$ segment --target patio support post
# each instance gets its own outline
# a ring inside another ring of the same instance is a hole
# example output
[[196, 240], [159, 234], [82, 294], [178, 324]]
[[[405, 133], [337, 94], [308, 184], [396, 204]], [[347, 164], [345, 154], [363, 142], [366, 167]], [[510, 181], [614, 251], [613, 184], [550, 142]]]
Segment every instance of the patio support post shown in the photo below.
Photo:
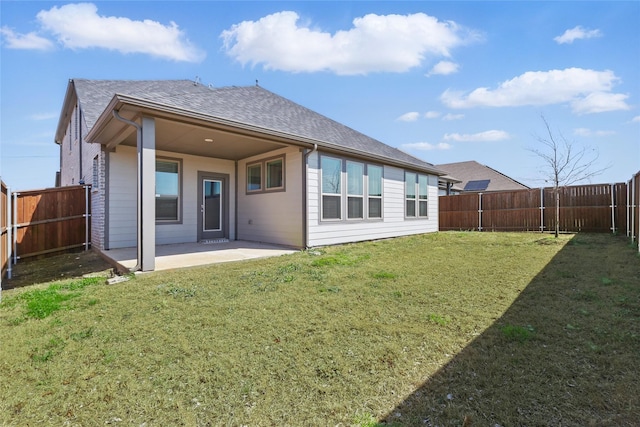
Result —
[[148, 117], [142, 117], [141, 136], [138, 141], [138, 203], [138, 253], [138, 258], [139, 266], [142, 271], [151, 271], [155, 269], [155, 165], [155, 119]]

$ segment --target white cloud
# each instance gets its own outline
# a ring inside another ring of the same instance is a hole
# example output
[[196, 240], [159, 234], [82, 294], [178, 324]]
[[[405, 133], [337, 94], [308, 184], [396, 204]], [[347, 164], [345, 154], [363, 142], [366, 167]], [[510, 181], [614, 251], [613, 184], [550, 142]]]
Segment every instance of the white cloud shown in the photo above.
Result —
[[626, 110], [630, 108], [625, 102], [627, 95], [610, 93], [614, 85], [619, 80], [611, 70], [599, 71], [577, 68], [570, 68], [562, 70], [538, 71], [530, 71], [514, 78], [501, 83], [495, 90], [484, 87], [478, 88], [467, 94], [459, 91], [447, 90], [440, 97], [441, 101], [450, 108], [469, 108], [483, 106], [494, 107], [535, 106], [570, 103], [574, 112], [580, 114], [619, 110]]
[[22, 34], [16, 33], [7, 26], [3, 26], [0, 30], [0, 33], [3, 37], [4, 42], [7, 48], [11, 49], [34, 50], [49, 50], [54, 47], [53, 43], [49, 40], [36, 34], [34, 31], [26, 34]]
[[574, 100], [571, 104], [573, 111], [579, 114], [605, 112], [609, 111], [626, 110], [630, 109], [630, 107], [625, 101], [628, 97], [628, 95], [603, 92], [593, 92], [583, 98]]
[[444, 140], [448, 141], [467, 142], [489, 142], [505, 140], [510, 138], [510, 136], [507, 132], [499, 130], [491, 130], [473, 134], [458, 134], [460, 133], [445, 134]]
[[36, 113], [31, 115], [30, 117], [32, 120], [39, 121], [48, 120], [53, 119], [58, 117], [58, 115], [59, 114], [50, 112], [51, 113]]
[[424, 116], [427, 119], [435, 119], [441, 116], [441, 113], [437, 111], [429, 111], [425, 113]]
[[600, 37], [603, 35], [599, 29], [592, 30], [585, 29], [580, 26], [575, 27], [567, 30], [560, 36], [555, 37], [554, 40], [559, 44], [572, 44], [574, 40], [582, 39], [586, 39]]
[[445, 142], [441, 142], [436, 144], [432, 144], [427, 142], [419, 142], [417, 143], [411, 143], [403, 144], [402, 147], [404, 149], [420, 151], [444, 150], [447, 150], [453, 147], [451, 145]]
[[586, 128], [577, 128], [575, 129], [574, 130], [574, 134], [578, 136], [587, 137], [603, 137], [615, 135], [617, 133], [614, 131], [601, 131], [603, 130], [596, 131]]
[[416, 121], [419, 117], [420, 114], [417, 112], [409, 112], [402, 115], [395, 120], [399, 121], [410, 122]]
[[639, 116], [636, 116], [630, 121], [635, 122], [640, 122], [640, 114]]
[[466, 116], [463, 114], [455, 114], [449, 113], [442, 117], [443, 122], [444, 121], [450, 121], [463, 119]]
[[37, 14], [37, 18], [44, 30], [51, 32], [64, 47], [74, 49], [101, 48], [118, 51], [122, 53], [141, 53], [168, 60], [192, 62], [199, 62], [204, 58], [205, 54], [195, 47], [187, 40], [184, 32], [172, 21], [168, 26], [152, 20], [135, 21], [125, 17], [107, 17], [98, 15], [96, 5], [90, 3], [66, 4], [60, 7], [55, 6], [48, 10], [42, 10]]
[[449, 61], [440, 61], [435, 65], [427, 75], [447, 75], [455, 73], [459, 70], [459, 64]]
[[220, 33], [226, 53], [242, 64], [263, 64], [265, 69], [299, 72], [329, 71], [341, 75], [354, 75], [375, 72], [404, 72], [421, 64], [426, 57], [449, 57], [451, 49], [481, 39], [479, 33], [464, 28], [452, 21], [440, 21], [436, 18], [422, 13], [406, 15], [380, 15], [370, 14], [354, 19], [352, 28], [331, 33], [321, 31], [299, 23], [300, 15], [291, 11], [283, 11], [263, 17], [256, 21], [243, 21]]

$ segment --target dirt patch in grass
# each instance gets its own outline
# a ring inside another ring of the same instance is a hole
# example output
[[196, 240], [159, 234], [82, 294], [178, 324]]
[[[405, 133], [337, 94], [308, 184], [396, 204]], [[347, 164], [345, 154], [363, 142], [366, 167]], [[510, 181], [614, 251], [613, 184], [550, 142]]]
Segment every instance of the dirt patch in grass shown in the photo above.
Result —
[[2, 285], [3, 289], [10, 289], [22, 287], [30, 285], [54, 281], [81, 277], [88, 274], [104, 273], [106, 276], [112, 270], [112, 266], [100, 255], [96, 251], [90, 250], [88, 251], [71, 252], [45, 257], [20, 260], [13, 267], [12, 278], [3, 280]]

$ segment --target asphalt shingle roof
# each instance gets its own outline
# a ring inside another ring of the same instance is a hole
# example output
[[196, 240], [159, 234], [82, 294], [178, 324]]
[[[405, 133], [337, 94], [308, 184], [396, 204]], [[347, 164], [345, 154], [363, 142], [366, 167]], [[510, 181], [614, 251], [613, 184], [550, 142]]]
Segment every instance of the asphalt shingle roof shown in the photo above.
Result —
[[416, 158], [404, 152], [365, 135], [311, 110], [258, 86], [212, 88], [187, 80], [138, 81], [129, 80], [98, 80], [72, 79], [89, 130], [90, 131], [116, 93], [149, 101], [169, 107], [177, 108], [256, 127], [316, 141], [320, 144], [324, 142], [378, 157], [388, 158], [424, 169], [439, 171], [434, 165]]

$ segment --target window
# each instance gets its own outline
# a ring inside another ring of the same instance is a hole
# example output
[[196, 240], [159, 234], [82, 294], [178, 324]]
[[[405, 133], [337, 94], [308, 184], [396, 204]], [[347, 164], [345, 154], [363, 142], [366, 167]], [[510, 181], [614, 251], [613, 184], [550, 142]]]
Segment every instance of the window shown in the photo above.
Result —
[[92, 190], [96, 192], [99, 188], [99, 159], [97, 155], [93, 158], [93, 162], [92, 164], [93, 168], [92, 173]]
[[382, 178], [383, 168], [379, 166], [367, 165], [368, 185], [368, 218], [382, 218]]
[[406, 217], [428, 217], [428, 176], [424, 175], [420, 175], [412, 172], [405, 172], [405, 189]]
[[341, 195], [342, 195], [341, 177], [342, 167], [342, 160], [323, 156], [321, 160], [322, 186], [322, 219], [341, 219], [342, 203]]
[[[372, 165], [350, 160], [346, 160], [325, 156], [321, 156], [321, 220], [353, 220], [378, 219], [382, 218], [383, 167]], [[342, 184], [344, 179], [345, 185]]]
[[258, 193], [266, 191], [271, 191], [284, 190], [284, 157], [280, 157], [273, 159], [269, 159], [247, 165], [247, 193]]
[[363, 164], [350, 161], [346, 161], [347, 181], [347, 219], [362, 219], [364, 216], [364, 166]]
[[423, 217], [428, 217], [428, 177], [425, 175], [418, 175], [418, 216]]
[[247, 191], [258, 191], [262, 190], [261, 180], [262, 168], [262, 163], [257, 163], [259, 164], [255, 164], [247, 166]]
[[156, 221], [179, 221], [180, 186], [180, 164], [178, 161], [164, 160], [156, 160]]
[[271, 161], [266, 161], [266, 190], [275, 189], [280, 189], [284, 187], [283, 182], [283, 159], [279, 158]]
[[405, 175], [405, 193], [406, 213], [406, 217], [416, 217], [416, 173], [406, 172]]

